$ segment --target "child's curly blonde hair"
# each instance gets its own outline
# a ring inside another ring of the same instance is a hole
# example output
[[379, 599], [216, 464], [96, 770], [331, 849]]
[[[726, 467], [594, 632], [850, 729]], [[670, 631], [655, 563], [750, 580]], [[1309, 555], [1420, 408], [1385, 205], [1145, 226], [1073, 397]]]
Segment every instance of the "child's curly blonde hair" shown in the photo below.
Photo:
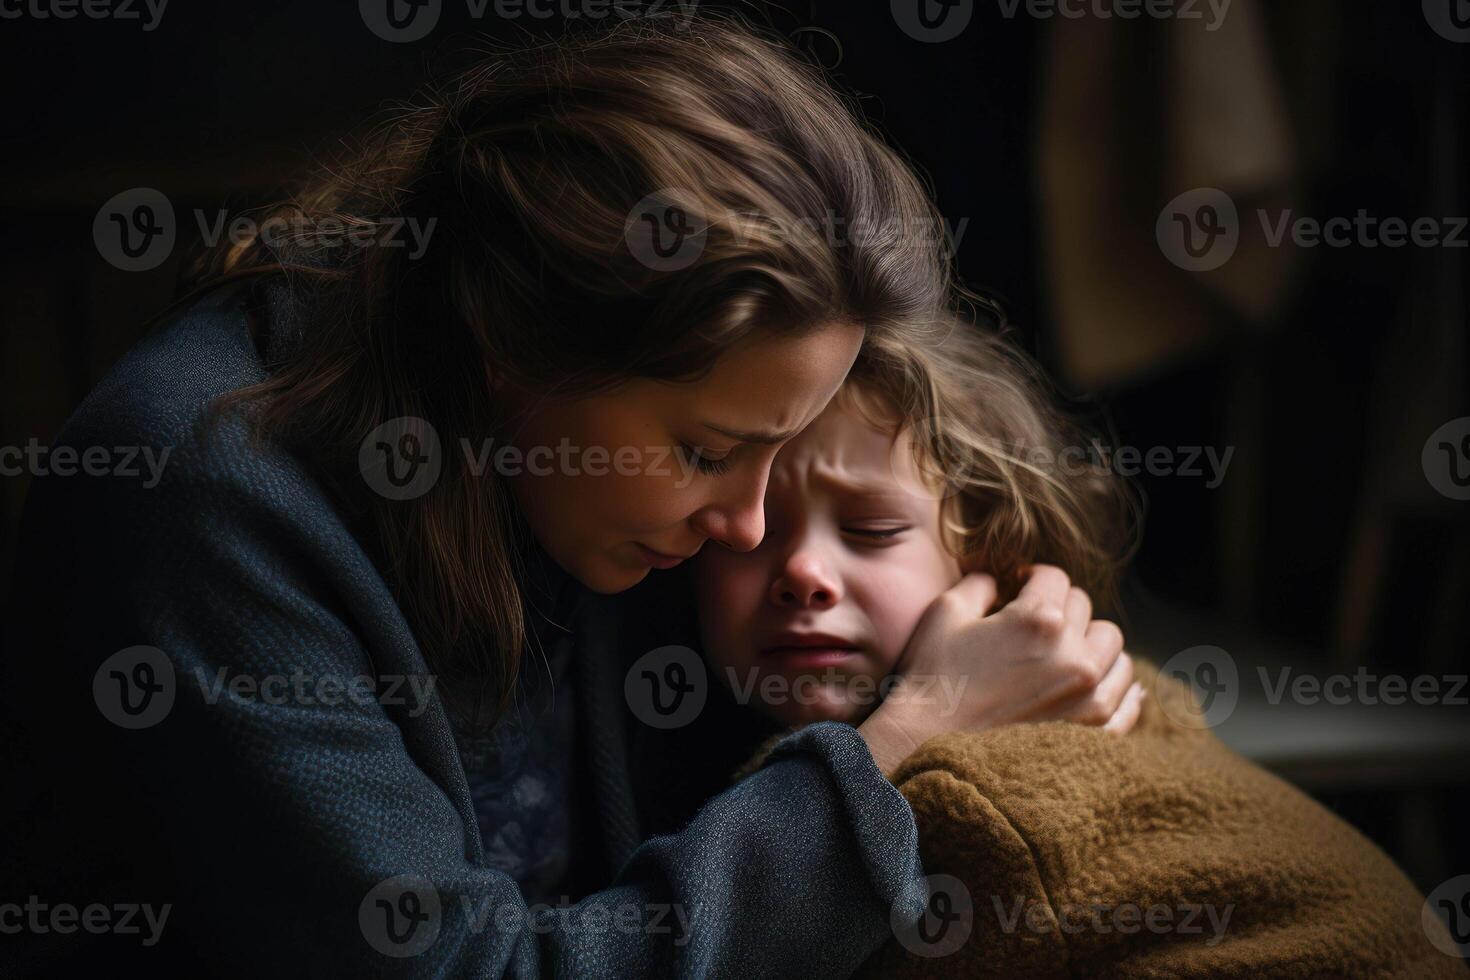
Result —
[[838, 396], [879, 428], [898, 435], [908, 430], [920, 472], [941, 496], [941, 523], [946, 545], [965, 571], [985, 571], [996, 577], [1002, 602], [1015, 596], [1031, 563], [1048, 563], [1060, 567], [1103, 608], [1116, 605], [1118, 575], [1135, 547], [1142, 513], [1141, 499], [1131, 486], [1109, 468], [1088, 459], [1084, 430], [1060, 405], [1054, 388], [1038, 366], [1009, 340], [1003, 319], [994, 327], [978, 326], [956, 315], [948, 328], [935, 332], [933, 342], [917, 346], [876, 340], [866, 347]]

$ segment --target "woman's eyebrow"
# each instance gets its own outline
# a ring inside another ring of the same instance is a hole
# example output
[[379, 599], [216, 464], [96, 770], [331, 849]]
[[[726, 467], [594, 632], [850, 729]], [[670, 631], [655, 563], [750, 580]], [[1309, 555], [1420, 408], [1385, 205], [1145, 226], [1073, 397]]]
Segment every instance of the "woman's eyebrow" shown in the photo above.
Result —
[[702, 426], [710, 430], [733, 440], [741, 442], [763, 444], [779, 444], [789, 439], [797, 433], [800, 429], [794, 429], [787, 431], [760, 431], [746, 432], [730, 429], [707, 422], [700, 422]]

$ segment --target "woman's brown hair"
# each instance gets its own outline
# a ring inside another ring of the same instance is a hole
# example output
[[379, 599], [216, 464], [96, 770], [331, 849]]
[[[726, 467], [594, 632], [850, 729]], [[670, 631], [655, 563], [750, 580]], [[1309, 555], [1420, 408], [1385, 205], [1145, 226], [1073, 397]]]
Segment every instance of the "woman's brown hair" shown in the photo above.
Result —
[[[509, 490], [494, 476], [475, 477], [459, 453], [444, 451], [442, 474], [424, 496], [401, 502], [372, 494], [356, 471], [363, 438], [387, 420], [408, 416], [431, 424], [445, 448], [496, 433], [507, 423], [490, 392], [497, 376], [551, 396], [603, 391], [630, 377], [694, 380], [727, 349], [758, 331], [800, 331], [838, 319], [864, 326], [868, 342], [901, 343], [936, 322], [954, 290], [940, 216], [912, 169], [862, 122], [856, 108], [789, 44], [731, 15], [703, 13], [691, 19], [636, 19], [530, 46], [482, 51], [475, 65], [427, 88], [365, 137], [356, 151], [280, 205], [262, 212], [259, 227], [307, 229], [289, 236], [259, 236], [208, 256], [206, 278], [271, 275], [309, 302], [310, 324], [265, 383], [231, 394], [220, 407], [249, 403], [256, 431], [297, 449], [374, 532], [379, 560], [453, 712], [477, 726], [487, 721], [483, 708], [508, 698], [525, 637]], [[335, 221], [370, 238], [392, 219], [433, 223], [428, 248], [416, 258], [404, 247], [359, 247], [326, 255], [310, 231]], [[651, 207], [654, 221], [675, 219], [703, 235], [696, 257], [673, 268], [638, 250], [630, 233]]]

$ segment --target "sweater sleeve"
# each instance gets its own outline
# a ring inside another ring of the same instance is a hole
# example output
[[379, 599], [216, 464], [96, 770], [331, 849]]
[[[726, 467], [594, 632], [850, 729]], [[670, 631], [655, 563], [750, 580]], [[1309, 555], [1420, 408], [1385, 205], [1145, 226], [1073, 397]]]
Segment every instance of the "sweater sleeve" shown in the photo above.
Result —
[[680, 833], [647, 840], [626, 864], [618, 880], [670, 898], [690, 912], [692, 926], [677, 972], [693, 976], [849, 976], [890, 937], [890, 916], [912, 923], [923, 913], [927, 895], [917, 851], [917, 833], [907, 800], [880, 774], [863, 740], [851, 726], [823, 721], [786, 737], [773, 751], [764, 767], [711, 800]]
[[[481, 863], [472, 806], [449, 767], [459, 764], [426, 668], [382, 581], [305, 473], [283, 457], [263, 455], [229, 424], [207, 437], [135, 426], [93, 413], [96, 429], [74, 425], [64, 440], [78, 447], [127, 442], [174, 450], [158, 481], [81, 477], [37, 481], [26, 547], [34, 573], [15, 608], [26, 642], [45, 645], [20, 684], [30, 695], [26, 737], [62, 765], [78, 799], [105, 802], [110, 834], [89, 838], [88, 817], [65, 804], [50, 831], [76, 846], [48, 860], [88, 862], [117, 871], [108, 889], [170, 904], [171, 914], [154, 946], [126, 950], [159, 963], [196, 957], [227, 975], [434, 976], [438, 977], [848, 975], [887, 938], [891, 911], [916, 920], [924, 902], [912, 812], [849, 726], [821, 724], [785, 740], [765, 769], [713, 800], [680, 833], [643, 842], [607, 889], [560, 907], [528, 907], [511, 878]], [[167, 704], [148, 724], [120, 719], [113, 682], [125, 701], [152, 691]]]

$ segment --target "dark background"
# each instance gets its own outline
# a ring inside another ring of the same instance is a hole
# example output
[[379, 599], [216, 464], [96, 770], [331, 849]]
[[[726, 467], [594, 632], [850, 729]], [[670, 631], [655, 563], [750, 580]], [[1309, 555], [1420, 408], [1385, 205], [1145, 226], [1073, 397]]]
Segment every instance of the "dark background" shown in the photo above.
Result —
[[[1272, 99], [1243, 102], [1247, 133], [1261, 104], [1278, 104], [1289, 164], [1242, 175], [1230, 192], [1243, 207], [1273, 202], [1307, 216], [1465, 216], [1468, 45], [1439, 35], [1418, 4], [1239, 4], [1226, 17], [1253, 15], [1258, 66], [1249, 80], [1211, 34], [1192, 49], [1178, 45], [1177, 25], [1159, 20], [1088, 22], [1005, 14], [997, 1], [975, 3], [974, 20], [955, 40], [926, 44], [899, 30], [887, 1], [740, 6], [800, 40], [929, 179], [948, 219], [968, 219], [957, 257], [965, 280], [1004, 299], [1023, 340], [1072, 395], [1091, 398], [1117, 447], [1235, 447], [1228, 477], [1217, 489], [1178, 474], [1139, 477], [1150, 510], [1123, 609], [1131, 648], [1160, 660], [1201, 643], [1224, 647], [1240, 666], [1288, 664], [1310, 672], [1462, 676], [1470, 667], [1470, 504], [1435, 492], [1420, 462], [1425, 441], [1439, 425], [1467, 415], [1466, 248], [1266, 248], [1247, 240], [1227, 273], [1188, 273], [1171, 265], [1151, 237], [1160, 208], [1195, 184], [1171, 184], [1169, 162], [1181, 141], [1179, 57], [1200, 58], [1222, 104], [1264, 87]], [[164, 191], [181, 216], [193, 208], [236, 210], [267, 201], [385, 100], [406, 97], [425, 74], [459, 58], [474, 31], [503, 38], [568, 29], [566, 16], [472, 19], [463, 0], [446, 0], [438, 28], [419, 43], [387, 43], [368, 30], [355, 5], [258, 0], [249, 4], [171, 3], [152, 32], [135, 20], [0, 19], [5, 120], [0, 148], [0, 446], [46, 440], [173, 293], [198, 231], [185, 220], [171, 260], [149, 273], [124, 273], [101, 259], [92, 236], [93, 216], [112, 195], [140, 185]], [[1261, 706], [1259, 686], [1247, 681], [1222, 737], [1317, 795], [1383, 845], [1426, 890], [1470, 867], [1463, 841], [1467, 755], [1461, 707]], [[0, 477], [0, 586], [16, 573], [9, 558], [28, 478]], [[1093, 263], [1125, 293], [1109, 317], [1084, 294], [1063, 304], [1070, 271]], [[1215, 96], [1184, 102], [1190, 125], [1211, 133]], [[1070, 145], [1070, 170], [1047, 154], [1059, 132]], [[1106, 235], [1075, 219], [1096, 207]]]

